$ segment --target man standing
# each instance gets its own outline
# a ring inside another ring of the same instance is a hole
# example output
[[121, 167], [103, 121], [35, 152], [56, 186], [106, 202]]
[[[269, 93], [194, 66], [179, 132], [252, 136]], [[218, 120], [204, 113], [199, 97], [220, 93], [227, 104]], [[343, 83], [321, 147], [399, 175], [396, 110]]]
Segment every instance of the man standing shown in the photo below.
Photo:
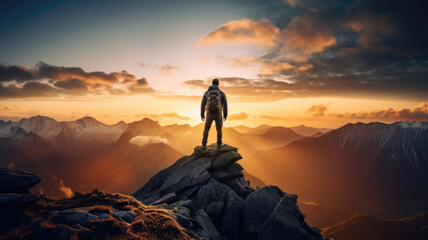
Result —
[[[207, 140], [209, 131], [213, 121], [215, 121], [217, 133], [217, 144], [218, 148], [222, 148], [222, 132], [223, 118], [224, 116], [224, 122], [227, 119], [228, 109], [226, 97], [224, 93], [218, 87], [219, 83], [219, 79], [213, 79], [212, 84], [205, 93], [202, 99], [201, 106], [201, 118], [203, 122], [205, 119], [205, 128], [204, 128], [202, 144], [203, 149], [206, 149]], [[205, 115], [205, 109], [206, 111], [206, 118]], [[223, 110], [223, 116], [222, 118], [222, 112]]]

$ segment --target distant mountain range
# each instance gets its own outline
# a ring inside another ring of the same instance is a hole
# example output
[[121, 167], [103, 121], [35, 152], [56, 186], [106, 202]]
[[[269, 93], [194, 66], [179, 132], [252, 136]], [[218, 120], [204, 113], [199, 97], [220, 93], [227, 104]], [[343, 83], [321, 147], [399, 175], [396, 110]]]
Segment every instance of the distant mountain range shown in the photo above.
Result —
[[338, 129], [316, 136], [304, 138], [293, 142], [283, 147], [259, 152], [253, 155], [244, 167], [250, 172], [257, 172], [256, 176], [269, 184], [276, 184], [294, 193], [298, 194], [303, 201], [314, 202], [327, 207], [368, 212], [374, 212], [388, 217], [408, 215], [428, 208], [428, 193], [426, 186], [428, 186], [428, 123], [424, 122], [417, 123], [399, 122], [390, 124], [376, 123], [359, 123], [346, 125]]
[[356, 214], [349, 216], [340, 222], [330, 227], [322, 229], [323, 236], [333, 239], [355, 240], [366, 239], [380, 240], [401, 239], [410, 239], [419, 240], [428, 239], [428, 212], [423, 212], [412, 216], [398, 219], [384, 219], [365, 214]]
[[[223, 128], [223, 139], [225, 143], [238, 147], [245, 160], [241, 163], [245, 170], [245, 175], [253, 187], [275, 184], [291, 193], [298, 194], [301, 208], [308, 214], [308, 223], [323, 227], [337, 222], [348, 214], [357, 211], [374, 214], [386, 218], [407, 216], [417, 212], [428, 210], [428, 193], [426, 189], [428, 182], [428, 122], [398, 122], [393, 124], [375, 123], [361, 123], [349, 124], [337, 129], [314, 128], [303, 126], [290, 128], [264, 125], [254, 128], [242, 126]], [[172, 164], [176, 159], [193, 152], [194, 147], [200, 145], [204, 123], [194, 126], [177, 124], [162, 126], [158, 122], [147, 118], [130, 123], [121, 122], [111, 125], [104, 124], [91, 117], [86, 117], [73, 121], [60, 122], [48, 117], [37, 116], [17, 121], [0, 121], [0, 166], [32, 171], [44, 179], [34, 190], [48, 195], [61, 196], [69, 195], [73, 191], [90, 191], [97, 189], [128, 194], [134, 191], [159, 171]], [[215, 142], [216, 135], [214, 126], [210, 133], [209, 142]]]
[[[286, 129], [290, 129], [296, 133], [303, 136], [311, 136], [315, 134], [328, 132], [329, 131], [333, 129], [325, 128], [318, 128], [310, 127], [303, 125], [298, 125], [300, 126], [296, 126], [288, 128]], [[264, 124], [262, 124], [257, 127], [253, 128], [248, 127], [240, 125], [235, 127], [234, 128], [234, 129], [242, 133], [248, 133], [252, 134], [261, 135], [265, 133], [270, 129], [272, 128], [276, 128], [278, 127], [271, 126]]]
[[[128, 124], [122, 121], [112, 125], [106, 125], [91, 117], [86, 117], [73, 121], [64, 121], [60, 122], [46, 116], [35, 116], [17, 121], [0, 121], [0, 166], [24, 169], [35, 172], [46, 180], [37, 187], [39, 191], [49, 195], [62, 195], [65, 188], [82, 191], [89, 191], [95, 188], [111, 191], [130, 193], [156, 173], [184, 154], [191, 152], [195, 146], [200, 145], [203, 128], [203, 123], [193, 127], [189, 125], [172, 125], [162, 126], [156, 121], [146, 118]], [[232, 128], [223, 128], [224, 141], [239, 147], [244, 155], [248, 156], [258, 151], [283, 146], [293, 141], [304, 137], [287, 128], [281, 127], [272, 127], [260, 135], [254, 134], [241, 133]], [[216, 135], [213, 127], [208, 141], [214, 142]], [[260, 185], [265, 185], [258, 179], [250, 175]]]

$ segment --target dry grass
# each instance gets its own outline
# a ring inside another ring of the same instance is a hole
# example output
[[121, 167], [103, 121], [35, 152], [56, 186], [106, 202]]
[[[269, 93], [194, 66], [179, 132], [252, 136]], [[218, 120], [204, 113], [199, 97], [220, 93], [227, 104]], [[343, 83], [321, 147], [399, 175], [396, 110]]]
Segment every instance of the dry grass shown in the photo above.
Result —
[[76, 193], [73, 197], [64, 199], [51, 199], [44, 197], [39, 201], [27, 208], [23, 215], [21, 224], [11, 229], [5, 234], [1, 235], [0, 239], [22, 239], [43, 230], [52, 229], [62, 225], [57, 223], [51, 222], [43, 218], [48, 212], [74, 208], [89, 207], [88, 212], [101, 212], [111, 214], [113, 209], [135, 212], [137, 216], [131, 224], [120, 221], [112, 217], [105, 219], [87, 222], [80, 224], [81, 228], [74, 232], [72, 239], [87, 239], [88, 237], [92, 239], [193, 239], [186, 234], [184, 230], [175, 220], [167, 210], [144, 205], [140, 202], [131, 196], [113, 193], [103, 192], [96, 190], [92, 192], [84, 194]]

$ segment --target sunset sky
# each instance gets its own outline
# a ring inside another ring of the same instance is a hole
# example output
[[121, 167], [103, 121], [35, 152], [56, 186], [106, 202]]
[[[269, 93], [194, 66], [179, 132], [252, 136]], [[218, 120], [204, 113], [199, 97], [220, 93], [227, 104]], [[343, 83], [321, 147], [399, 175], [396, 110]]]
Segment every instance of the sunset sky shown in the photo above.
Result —
[[311, 126], [336, 128], [349, 122], [367, 122], [374, 121], [391, 122], [403, 120], [428, 121], [428, 18], [423, 0], [398, 1], [364, 0], [359, 1], [257, 0], [174, 1], [1, 1], [0, 10], [0, 120], [15, 120], [36, 115], [44, 115], [60, 120], [73, 120], [89, 115], [110, 125], [119, 121], [131, 122], [146, 117], [159, 120], [161, 124], [186, 123], [193, 125], [201, 122], [199, 115], [201, 97], [213, 78], [220, 78], [220, 88], [227, 94], [230, 116], [225, 126], [243, 125], [254, 126], [262, 124], [293, 126], [303, 124]]

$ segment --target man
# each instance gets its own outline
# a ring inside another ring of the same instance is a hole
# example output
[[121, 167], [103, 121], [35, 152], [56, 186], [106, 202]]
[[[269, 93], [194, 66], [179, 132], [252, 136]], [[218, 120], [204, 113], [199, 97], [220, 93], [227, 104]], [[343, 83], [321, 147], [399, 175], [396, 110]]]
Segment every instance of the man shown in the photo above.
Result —
[[[223, 116], [225, 121], [226, 121], [228, 112], [227, 102], [225, 94], [218, 87], [219, 83], [219, 79], [213, 79], [212, 84], [205, 93], [202, 99], [201, 106], [201, 118], [203, 122], [205, 119], [205, 126], [203, 134], [202, 147], [205, 151], [207, 142], [208, 136], [209, 131], [211, 127], [213, 121], [215, 121], [217, 133], [217, 147], [220, 148], [222, 147], [222, 135]], [[222, 111], [224, 113], [222, 118]], [[206, 116], [204, 115], [206, 110]]]

